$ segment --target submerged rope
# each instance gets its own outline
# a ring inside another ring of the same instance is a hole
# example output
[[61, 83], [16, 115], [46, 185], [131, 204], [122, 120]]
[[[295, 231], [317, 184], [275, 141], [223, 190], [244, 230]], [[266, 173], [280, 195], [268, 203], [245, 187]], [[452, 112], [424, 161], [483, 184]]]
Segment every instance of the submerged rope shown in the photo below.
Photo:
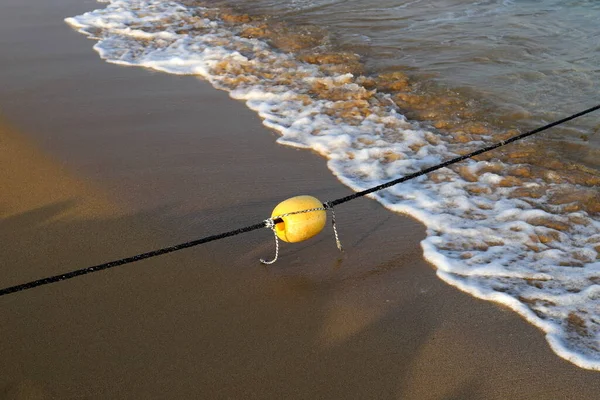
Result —
[[[111, 268], [176, 251], [252, 231], [266, 227], [274, 231], [275, 224], [282, 222], [281, 217], [293, 214], [324, 210], [332, 212], [332, 224], [338, 249], [342, 250], [336, 227], [335, 216], [333, 208], [335, 206], [415, 178], [492, 150], [533, 135], [600, 109], [600, 104], [580, 112], [530, 131], [512, 137], [465, 155], [457, 157], [442, 163], [365, 190], [331, 201], [325, 202], [321, 208], [297, 211], [263, 221], [259, 223], [227, 232], [164, 248], [122, 259], [53, 276], [6, 288], [0, 290], [1, 296], [69, 279], [86, 274]], [[275, 258], [271, 261], [260, 260], [265, 264], [272, 264], [277, 260], [279, 251], [279, 242], [275, 233], [276, 249]]]

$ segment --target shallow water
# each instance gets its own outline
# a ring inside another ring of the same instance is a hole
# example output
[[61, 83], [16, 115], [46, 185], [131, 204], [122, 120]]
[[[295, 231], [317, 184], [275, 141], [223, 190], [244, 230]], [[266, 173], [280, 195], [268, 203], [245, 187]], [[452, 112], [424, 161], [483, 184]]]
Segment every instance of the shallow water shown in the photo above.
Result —
[[[431, 2], [283, 1], [236, 2], [235, 11], [225, 2], [210, 2], [209, 7], [190, 0], [179, 3], [154, 0], [112, 0], [104, 9], [67, 19], [67, 23], [98, 41], [94, 48], [109, 62], [147, 67], [170, 73], [198, 75], [244, 102], [262, 117], [265, 125], [281, 133], [280, 143], [314, 150], [326, 158], [331, 171], [344, 183], [357, 191], [411, 173], [517, 133], [514, 128], [524, 128], [592, 106], [598, 87], [598, 55], [591, 16], [600, 14], [599, 6], [591, 2], [569, 2], [569, 7], [553, 2], [465, 2]], [[422, 243], [425, 257], [437, 267], [440, 278], [474, 295], [505, 304], [545, 331], [553, 351], [582, 367], [600, 370], [600, 177], [594, 131], [599, 117], [593, 116], [572, 123], [545, 138], [536, 138], [391, 188], [372, 196], [391, 210], [410, 214], [427, 225], [428, 238]]]
[[[443, 1], [399, 1], [381, 0], [374, 2], [361, 0], [347, 1], [318, 0], [302, 1], [284, 1], [260, 0], [234, 2], [238, 7], [251, 9], [253, 13], [263, 13], [275, 19], [297, 24], [309, 24], [327, 28], [332, 41], [343, 48], [361, 54], [368, 69], [377, 72], [391, 69], [408, 68], [430, 80], [434, 80], [454, 90], [469, 90], [485, 98], [494, 108], [493, 112], [505, 119], [523, 117], [532, 124], [540, 124], [598, 103], [600, 90], [600, 31], [597, 22], [600, 17], [600, 3], [592, 1], [471, 1], [465, 0]], [[600, 145], [600, 135], [592, 135], [599, 126], [597, 119], [587, 119], [571, 124], [568, 137], [554, 136], [578, 142], [592, 141], [596, 146]]]

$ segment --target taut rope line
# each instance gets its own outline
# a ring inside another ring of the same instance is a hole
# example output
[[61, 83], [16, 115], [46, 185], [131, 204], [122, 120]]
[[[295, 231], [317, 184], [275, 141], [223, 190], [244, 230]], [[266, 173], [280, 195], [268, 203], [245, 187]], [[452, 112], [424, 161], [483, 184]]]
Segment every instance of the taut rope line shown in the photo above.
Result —
[[[600, 109], [600, 104], [580, 112], [530, 131], [512, 137], [465, 155], [457, 157], [442, 163], [365, 190], [334, 200], [323, 203], [323, 208], [310, 209], [298, 211], [271, 218], [256, 224], [219, 234], [209, 236], [192, 241], [113, 261], [72, 271], [67, 273], [44, 278], [15, 286], [0, 289], [1, 296], [73, 278], [79, 276], [115, 267], [153, 257], [192, 247], [213, 241], [264, 228], [274, 229], [274, 225], [282, 221], [281, 217], [289, 215], [325, 210], [332, 211], [332, 219], [337, 246], [341, 250], [341, 246], [335, 225], [335, 215], [333, 211], [333, 207], [395, 185], [418, 177], [459, 162], [533, 135]], [[277, 258], [279, 245], [276, 237], [276, 254], [274, 260], [263, 262], [267, 264], [275, 262]]]
[[600, 109], [600, 104], [565, 118], [553, 122], [533, 130], [520, 134], [465, 155], [457, 157], [442, 163], [388, 182], [360, 192], [335, 200], [328, 202], [332, 207], [369, 194], [395, 185], [418, 177], [467, 159], [495, 149], [541, 132], [579, 117]]

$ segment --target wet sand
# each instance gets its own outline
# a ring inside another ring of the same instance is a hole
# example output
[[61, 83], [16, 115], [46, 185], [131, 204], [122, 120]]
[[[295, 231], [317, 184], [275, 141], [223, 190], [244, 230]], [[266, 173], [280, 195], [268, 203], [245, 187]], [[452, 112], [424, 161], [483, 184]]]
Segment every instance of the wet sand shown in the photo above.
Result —
[[[336, 209], [344, 253], [338, 252], [330, 229], [306, 243], [282, 246], [280, 259], [274, 266], [263, 267], [257, 259], [271, 257], [275, 251], [271, 232], [264, 230], [0, 298], [0, 398], [113, 399], [150, 398], [263, 399], [277, 398], [334, 399], [594, 399], [600, 388], [598, 373], [580, 369], [552, 354], [540, 332], [504, 308], [471, 297], [441, 282], [421, 255], [422, 225], [389, 212], [370, 199], [359, 199]], [[0, 286], [4, 287], [263, 221], [277, 201], [306, 192], [327, 201], [350, 193], [329, 172], [322, 157], [274, 144], [276, 137], [245, 106], [193, 77], [179, 77], [103, 63], [91, 49], [93, 43], [69, 28], [61, 19], [98, 7], [93, 1], [62, 0], [55, 2], [7, 0], [0, 5], [0, 52], [4, 69], [0, 72], [0, 110], [4, 121], [0, 130], [0, 241]]]

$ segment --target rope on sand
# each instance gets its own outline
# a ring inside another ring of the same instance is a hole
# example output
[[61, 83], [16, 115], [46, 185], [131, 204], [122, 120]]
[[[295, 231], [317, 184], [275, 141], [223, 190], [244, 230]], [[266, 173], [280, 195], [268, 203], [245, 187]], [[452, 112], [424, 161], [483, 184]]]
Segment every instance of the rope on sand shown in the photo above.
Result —
[[188, 242], [93, 266], [84, 268], [58, 275], [52, 276], [10, 287], [0, 289], [0, 296], [6, 295], [65, 280], [150, 258], [214, 241], [264, 228], [268, 228], [275, 232], [276, 251], [274, 259], [270, 261], [260, 260], [266, 264], [272, 264], [277, 260], [279, 251], [278, 237], [275, 228], [276, 224], [283, 222], [282, 218], [291, 215], [308, 213], [318, 211], [332, 211], [332, 222], [337, 246], [341, 252], [342, 248], [336, 229], [334, 207], [350, 201], [418, 177], [506, 145], [533, 135], [600, 109], [600, 104], [530, 131], [512, 137], [462, 156], [454, 158], [439, 164], [362, 191], [335, 200], [324, 202], [322, 208], [314, 208], [292, 212], [273, 217], [258, 223], [223, 233], [209, 236]]

